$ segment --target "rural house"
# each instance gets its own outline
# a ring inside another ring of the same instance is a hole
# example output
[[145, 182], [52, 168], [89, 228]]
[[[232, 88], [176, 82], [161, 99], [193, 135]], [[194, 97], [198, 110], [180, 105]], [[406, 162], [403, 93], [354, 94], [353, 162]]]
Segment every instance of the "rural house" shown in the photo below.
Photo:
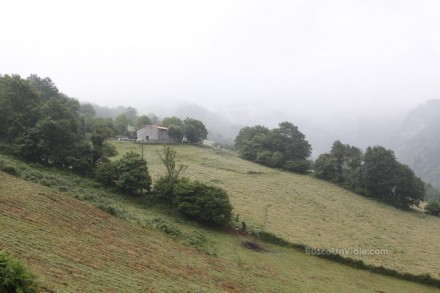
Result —
[[145, 125], [140, 128], [136, 130], [137, 134], [137, 141], [170, 141], [170, 139], [168, 135], [168, 128], [159, 126], [157, 125]]

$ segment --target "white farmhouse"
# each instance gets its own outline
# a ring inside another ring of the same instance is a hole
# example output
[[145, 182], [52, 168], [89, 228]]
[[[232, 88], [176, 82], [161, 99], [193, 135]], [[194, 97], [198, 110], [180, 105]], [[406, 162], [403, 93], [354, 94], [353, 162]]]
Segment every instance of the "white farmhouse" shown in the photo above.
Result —
[[140, 128], [136, 130], [137, 134], [137, 141], [170, 141], [170, 139], [168, 135], [168, 128], [159, 126], [157, 125], [145, 125]]

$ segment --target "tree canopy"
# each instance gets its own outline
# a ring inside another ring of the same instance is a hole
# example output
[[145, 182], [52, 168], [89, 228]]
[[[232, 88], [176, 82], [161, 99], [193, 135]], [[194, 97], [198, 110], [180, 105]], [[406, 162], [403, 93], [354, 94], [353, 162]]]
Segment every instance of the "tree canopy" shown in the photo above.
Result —
[[296, 126], [289, 122], [283, 122], [279, 124], [279, 128], [269, 129], [263, 126], [245, 127], [241, 129], [235, 140], [235, 145], [241, 157], [245, 159], [257, 162], [270, 167], [280, 168], [297, 172], [306, 172], [308, 165], [307, 159], [311, 153], [311, 146], [306, 140], [304, 134], [300, 132]]
[[184, 129], [184, 134], [186, 138], [190, 143], [195, 144], [203, 142], [203, 140], [207, 138], [208, 132], [205, 126], [202, 121], [195, 119], [191, 118], [187, 118], [183, 121]]
[[354, 191], [392, 204], [401, 207], [408, 207], [412, 205], [418, 205], [423, 198], [425, 193], [424, 184], [414, 173], [409, 167], [397, 161], [393, 151], [388, 150], [381, 146], [367, 147], [365, 154], [358, 148], [347, 144], [343, 144], [339, 141], [335, 141], [330, 152], [331, 153], [321, 154], [315, 162], [314, 167], [315, 175], [321, 179], [330, 180]]

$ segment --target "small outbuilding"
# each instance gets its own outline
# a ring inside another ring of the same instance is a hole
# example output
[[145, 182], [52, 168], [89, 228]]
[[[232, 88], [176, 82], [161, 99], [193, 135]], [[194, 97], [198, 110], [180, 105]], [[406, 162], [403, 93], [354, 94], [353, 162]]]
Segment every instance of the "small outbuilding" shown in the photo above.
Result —
[[137, 136], [137, 141], [149, 141], [153, 142], [156, 141], [170, 141], [170, 139], [168, 135], [168, 128], [156, 125], [145, 125], [140, 128], [136, 130]]

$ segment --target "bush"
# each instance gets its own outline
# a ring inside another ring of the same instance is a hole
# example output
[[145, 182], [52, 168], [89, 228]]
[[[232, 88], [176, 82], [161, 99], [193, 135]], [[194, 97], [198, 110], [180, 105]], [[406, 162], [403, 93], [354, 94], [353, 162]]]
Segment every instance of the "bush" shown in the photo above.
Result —
[[284, 164], [283, 168], [286, 170], [298, 173], [306, 173], [309, 168], [310, 168], [310, 164], [309, 161], [305, 160], [289, 160]]
[[37, 286], [36, 277], [28, 271], [24, 265], [7, 253], [3, 251], [0, 251], [0, 292], [21, 292], [26, 293], [37, 292]]
[[115, 186], [121, 190], [136, 194], [142, 193], [142, 190], [150, 191], [151, 187], [151, 178], [148, 172], [147, 162], [138, 154], [131, 152], [129, 152], [120, 159], [113, 163], [104, 163], [97, 168], [95, 175], [96, 179], [102, 183], [109, 186]]
[[171, 202], [172, 198], [174, 197], [173, 192], [173, 186], [169, 184], [169, 181], [167, 177], [165, 176], [161, 176], [160, 178], [156, 180], [154, 187], [154, 192], [158, 193], [162, 197], [166, 199], [167, 201]]
[[175, 196], [173, 203], [179, 212], [197, 221], [208, 224], [225, 227], [230, 225], [232, 216], [232, 206], [230, 203], [227, 193], [221, 188], [207, 185], [197, 181], [190, 181], [189, 179], [183, 178], [177, 182], [174, 191]]
[[440, 216], [440, 204], [437, 202], [429, 202], [424, 208], [426, 213], [433, 215]]
[[3, 169], [3, 171], [11, 175], [17, 176], [18, 174], [18, 172], [15, 166], [11, 165], [6, 165]]

